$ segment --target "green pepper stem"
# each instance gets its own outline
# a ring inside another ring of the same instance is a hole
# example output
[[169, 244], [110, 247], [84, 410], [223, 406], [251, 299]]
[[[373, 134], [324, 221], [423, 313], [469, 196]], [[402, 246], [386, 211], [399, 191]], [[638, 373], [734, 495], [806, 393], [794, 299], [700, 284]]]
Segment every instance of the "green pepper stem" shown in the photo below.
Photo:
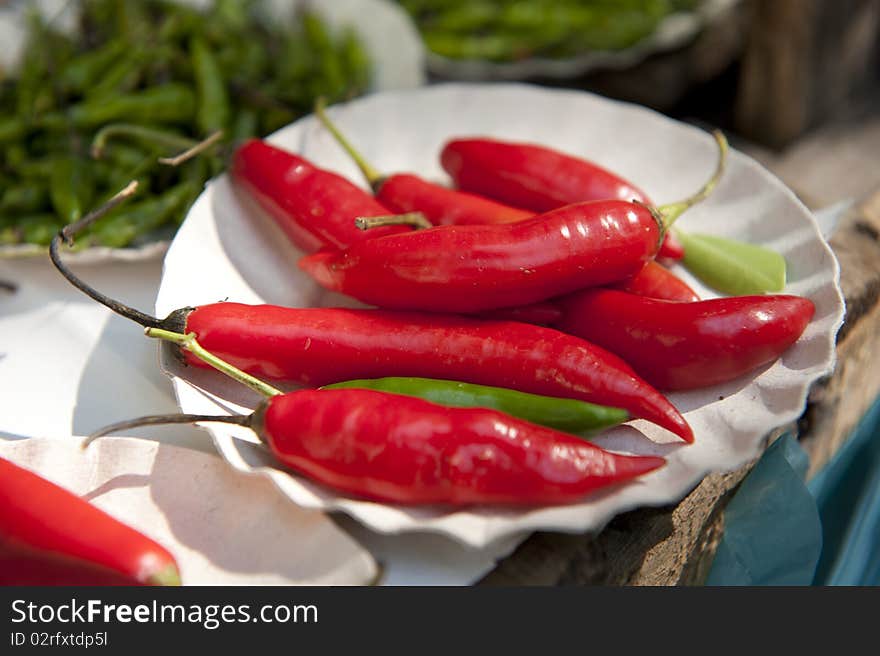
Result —
[[175, 167], [204, 152], [221, 140], [224, 134], [223, 130], [217, 130], [202, 141], [197, 143], [183, 152], [173, 157], [163, 157], [158, 159], [158, 162], [164, 165]]
[[282, 394], [280, 390], [257, 378], [250, 375], [218, 357], [208, 351], [198, 343], [195, 333], [182, 334], [155, 327], [147, 327], [144, 332], [146, 336], [171, 342], [190, 352], [202, 361], [247, 387], [266, 397], [270, 397]]
[[324, 97], [319, 97], [316, 101], [314, 109], [315, 115], [324, 126], [334, 137], [338, 143], [352, 159], [358, 167], [370, 186], [374, 189], [380, 184], [384, 176], [374, 167], [366, 161], [363, 157], [353, 146], [332, 121], [328, 117], [325, 110], [326, 106]]
[[92, 141], [90, 151], [93, 158], [97, 159], [101, 158], [109, 140], [118, 137], [127, 137], [146, 142], [176, 151], [193, 148], [198, 145], [196, 141], [167, 131], [143, 126], [125, 123], [116, 123], [105, 126], [97, 132]]
[[681, 201], [663, 205], [657, 208], [662, 216], [666, 231], [688, 209], [708, 197], [713, 191], [719, 182], [725, 169], [728, 150], [728, 143], [723, 133], [719, 129], [712, 132], [718, 147], [718, 157], [715, 171], [710, 179], [693, 195]]
[[380, 227], [394, 225], [407, 225], [412, 226], [418, 229], [424, 229], [434, 227], [422, 212], [408, 212], [399, 214], [364, 217], [359, 217], [355, 219], [355, 226], [361, 230], [367, 230]]

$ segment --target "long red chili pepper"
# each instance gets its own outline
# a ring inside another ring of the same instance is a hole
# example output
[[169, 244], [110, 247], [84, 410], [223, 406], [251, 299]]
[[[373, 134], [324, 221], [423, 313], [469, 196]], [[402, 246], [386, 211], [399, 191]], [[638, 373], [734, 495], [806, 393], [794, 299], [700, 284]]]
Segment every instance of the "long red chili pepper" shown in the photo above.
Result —
[[95, 433], [93, 437], [138, 425], [191, 421], [219, 421], [251, 427], [280, 462], [322, 484], [366, 499], [411, 505], [444, 504], [459, 506], [478, 504], [533, 505], [575, 503], [592, 491], [627, 481], [661, 467], [666, 461], [661, 457], [614, 454], [575, 437], [488, 409], [469, 409], [441, 406], [418, 398], [362, 389], [336, 389], [332, 390], [303, 390], [270, 396], [251, 416], [213, 417], [197, 415], [152, 416], [115, 424]]
[[446, 408], [420, 399], [365, 390], [306, 390], [271, 398], [257, 417], [256, 426], [277, 457], [289, 466], [335, 488], [378, 500], [410, 504], [558, 504], [579, 501], [588, 492], [637, 477], [665, 464], [661, 457], [615, 455], [574, 437], [487, 409]]
[[[458, 188], [518, 207], [536, 212], [545, 212], [573, 203], [604, 199], [637, 200], [648, 205], [653, 205], [647, 194], [630, 182], [593, 162], [572, 156], [544, 146], [486, 138], [453, 139], [443, 146], [440, 157], [442, 165]], [[659, 257], [680, 260], [684, 253], [681, 244], [667, 233]]]
[[[504, 387], [531, 393], [577, 399], [628, 410], [633, 416], [643, 418], [664, 427], [691, 443], [693, 435], [683, 416], [661, 395], [642, 381], [625, 362], [601, 348], [553, 329], [510, 321], [483, 321], [461, 317], [403, 312], [333, 308], [289, 308], [267, 305], [253, 306], [227, 302], [202, 306], [174, 316], [166, 326], [176, 332], [193, 333], [207, 350], [252, 374], [315, 386], [351, 379], [390, 376], [420, 376]], [[206, 366], [191, 356], [185, 356], [192, 365]]]
[[303, 158], [260, 140], [252, 139], [244, 143], [235, 150], [230, 169], [231, 179], [262, 207], [286, 233], [294, 245], [309, 254], [327, 246], [341, 248], [362, 240], [411, 230], [401, 226], [376, 227], [376, 233], [356, 229], [355, 218], [388, 215], [392, 213], [368, 193], [337, 174], [317, 167]]
[[670, 271], [661, 265], [651, 260], [634, 276], [624, 281], [610, 285], [615, 288], [634, 294], [650, 298], [674, 301], [687, 302], [700, 301], [699, 296], [683, 281]]
[[30, 471], [0, 458], [0, 585], [180, 585], [179, 571], [174, 557], [162, 546], [79, 497]]
[[364, 302], [386, 308], [457, 312], [471, 312], [529, 304], [586, 287], [616, 282], [635, 274], [656, 255], [664, 226], [649, 207], [615, 199], [572, 205], [513, 224], [493, 225], [443, 226], [361, 242], [344, 250], [320, 252], [300, 260], [300, 266], [325, 288], [342, 292]]
[[422, 212], [433, 225], [461, 225], [511, 223], [532, 217], [534, 213], [502, 204], [480, 196], [447, 188], [412, 174], [383, 175], [369, 163], [353, 146], [327, 115], [323, 101], [319, 99], [315, 107], [315, 114], [359, 168], [376, 195], [377, 200], [394, 212]]
[[786, 295], [748, 296], [714, 299], [691, 303], [677, 303], [650, 299], [614, 290], [597, 290], [580, 291], [559, 301], [566, 315], [555, 327], [570, 334], [579, 336], [601, 345], [625, 359], [646, 379], [662, 390], [685, 390], [708, 386], [732, 380], [776, 359], [799, 338], [814, 314], [814, 305], [809, 299]]

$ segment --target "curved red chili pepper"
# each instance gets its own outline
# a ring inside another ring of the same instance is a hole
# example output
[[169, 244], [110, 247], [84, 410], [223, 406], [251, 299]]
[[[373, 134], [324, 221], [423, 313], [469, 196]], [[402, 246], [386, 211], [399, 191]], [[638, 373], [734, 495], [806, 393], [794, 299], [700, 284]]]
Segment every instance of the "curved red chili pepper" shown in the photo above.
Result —
[[567, 206], [517, 223], [498, 225], [442, 226], [358, 243], [345, 250], [319, 253], [301, 259], [299, 265], [327, 289], [342, 292], [364, 302], [386, 308], [457, 312], [471, 312], [524, 305], [586, 287], [611, 283], [633, 275], [657, 254], [663, 224], [649, 207], [624, 201], [598, 201]]
[[597, 290], [578, 292], [560, 300], [566, 315], [555, 327], [598, 344], [621, 356], [642, 376], [660, 389], [685, 390], [713, 385], [734, 379], [776, 359], [799, 338], [814, 314], [814, 305], [809, 299], [786, 295], [748, 296], [713, 299], [690, 303], [679, 303], [650, 299], [614, 290]]
[[650, 298], [683, 302], [692, 302], [700, 300], [699, 296], [683, 281], [670, 271], [656, 262], [650, 261], [634, 276], [624, 281], [611, 285], [611, 287], [634, 294]]
[[408, 504], [508, 504], [523, 505], [572, 503], [581, 499], [589, 492], [634, 478], [664, 465], [662, 457], [616, 455], [575, 437], [517, 419], [494, 410], [449, 408], [415, 398], [367, 390], [304, 390], [272, 397], [256, 414], [252, 425], [280, 461], [313, 479], [337, 489], [380, 501]]
[[395, 174], [380, 179], [376, 186], [376, 199], [395, 213], [421, 211], [433, 225], [471, 225], [500, 224], [517, 222], [535, 216], [532, 212], [511, 207], [477, 195], [450, 189], [410, 174]]
[[511, 142], [488, 138], [453, 139], [444, 145], [440, 155], [441, 164], [458, 188], [535, 212], [545, 212], [576, 202], [615, 199], [629, 201], [636, 200], [650, 205], [651, 201], [642, 190], [608, 170], [592, 162], [565, 154], [559, 151], [535, 144]]
[[[572, 156], [544, 146], [485, 138], [451, 140], [443, 147], [440, 157], [442, 166], [452, 178], [458, 188], [518, 207], [536, 212], [546, 212], [568, 204], [605, 199], [636, 200], [648, 205], [653, 203], [644, 191], [619, 176], [593, 162]], [[658, 256], [678, 260], [683, 257], [683, 246], [667, 233]]]
[[[213, 354], [254, 375], [316, 386], [352, 379], [391, 376], [420, 376], [504, 387], [544, 395], [578, 399], [628, 410], [633, 416], [646, 419], [692, 442], [693, 434], [683, 417], [661, 394], [642, 381], [625, 362], [610, 353], [587, 342], [552, 329], [509, 321], [485, 321], [453, 316], [338, 308], [288, 308], [265, 305], [255, 306], [232, 303], [216, 303], [185, 311], [165, 324], [176, 332], [195, 333], [200, 344]], [[185, 355], [187, 362], [200, 367], [208, 366], [191, 355]], [[183, 317], [184, 325], [173, 325]]]
[[673, 231], [667, 231], [657, 256], [660, 260], [668, 260], [677, 261], [684, 258], [685, 252], [683, 244], [677, 239]]
[[156, 542], [117, 520], [85, 500], [26, 469], [0, 458], [0, 585], [146, 585], [179, 584], [179, 572], [174, 557]]
[[302, 157], [253, 138], [237, 148], [233, 156], [230, 171], [233, 182], [248, 193], [275, 221], [286, 233], [294, 245], [309, 254], [327, 246], [339, 248], [364, 240], [411, 230], [401, 226], [376, 227], [375, 232], [358, 230], [354, 222], [355, 218], [387, 215], [392, 213], [368, 193], [337, 174], [317, 167]]
[[462, 225], [508, 223], [531, 217], [533, 213], [504, 205], [476, 195], [450, 189], [411, 174], [383, 175], [367, 161], [329, 117], [326, 112], [323, 100], [319, 99], [315, 106], [315, 115], [333, 136], [342, 149], [347, 153], [358, 167], [381, 203], [395, 212], [401, 213], [419, 211], [434, 225]]

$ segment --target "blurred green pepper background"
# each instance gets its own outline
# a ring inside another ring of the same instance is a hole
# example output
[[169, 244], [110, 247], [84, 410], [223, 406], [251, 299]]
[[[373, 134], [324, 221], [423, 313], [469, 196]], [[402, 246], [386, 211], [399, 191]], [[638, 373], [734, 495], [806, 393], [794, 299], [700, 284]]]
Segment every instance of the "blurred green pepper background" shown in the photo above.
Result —
[[[79, 248], [97, 245], [123, 247], [172, 235], [206, 181], [223, 170], [229, 145], [249, 137], [266, 135], [308, 113], [319, 95], [334, 103], [366, 92], [371, 74], [369, 58], [352, 30], [334, 33], [317, 14], [301, 11], [285, 22], [268, 15], [261, 0], [216, 0], [204, 12], [167, 0], [82, 0], [77, 35], [65, 35], [36, 13], [29, 14], [28, 40], [17, 69], [0, 76], [0, 244], [47, 244], [56, 230], [114, 194], [131, 179], [139, 179], [141, 200], [102, 219], [76, 243]], [[218, 146], [176, 168], [161, 165], [157, 159], [184, 151], [219, 129], [225, 136]]]

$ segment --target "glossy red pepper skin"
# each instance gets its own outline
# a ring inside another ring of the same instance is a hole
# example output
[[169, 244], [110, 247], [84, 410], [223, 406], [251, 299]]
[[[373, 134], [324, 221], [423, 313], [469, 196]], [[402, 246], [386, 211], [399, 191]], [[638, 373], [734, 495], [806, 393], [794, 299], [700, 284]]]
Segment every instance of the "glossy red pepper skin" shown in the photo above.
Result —
[[656, 299], [683, 302], [694, 302], [700, 300], [699, 296], [684, 282], [663, 266], [652, 261], [647, 263], [640, 272], [631, 278], [611, 286], [611, 287], [634, 294]]
[[494, 410], [449, 408], [415, 398], [367, 390], [303, 390], [272, 397], [257, 414], [256, 429], [277, 457], [285, 464], [328, 486], [374, 500], [405, 504], [448, 504], [452, 505], [493, 504], [530, 505], [571, 503], [582, 499], [589, 492], [631, 479], [664, 465], [662, 457], [615, 455], [578, 438], [520, 420]]
[[357, 217], [379, 216], [393, 214], [370, 194], [337, 174], [317, 167], [306, 159], [257, 139], [245, 141], [233, 154], [230, 172], [233, 182], [261, 207], [284, 231], [295, 246], [308, 254], [326, 247], [342, 248], [360, 241], [411, 230], [403, 226], [381, 227], [369, 232], [358, 229], [354, 222]]
[[[544, 395], [578, 399], [628, 410], [632, 416], [647, 419], [673, 432], [689, 442], [694, 439], [690, 427], [669, 401], [639, 378], [625, 362], [605, 350], [553, 329], [510, 321], [486, 321], [454, 316], [339, 308], [288, 308], [266, 305], [255, 306], [232, 303], [219, 303], [198, 307], [185, 315], [185, 325], [175, 330], [195, 333], [201, 345], [215, 355], [259, 377], [293, 381], [312, 387], [353, 379], [392, 376], [418, 376], [497, 386]], [[198, 367], [208, 366], [186, 353], [186, 361]]]
[[[540, 145], [483, 138], [450, 140], [443, 148], [440, 157], [442, 166], [460, 189], [534, 212], [546, 212], [569, 204], [597, 200], [616, 199], [629, 201], [636, 200], [649, 205], [653, 204], [646, 193], [628, 181], [593, 162]], [[680, 243], [667, 233], [660, 249], [659, 257], [677, 260], [683, 257], [684, 251]]]
[[563, 153], [554, 149], [534, 144], [504, 141], [486, 138], [453, 139], [444, 145], [440, 157], [442, 166], [460, 189], [489, 197], [498, 201], [535, 212], [546, 212], [568, 204], [584, 201], [614, 199], [629, 201], [636, 200], [651, 205], [648, 195], [629, 182], [595, 163]]
[[564, 319], [555, 325], [559, 329], [601, 345], [625, 359], [641, 376], [662, 390], [686, 390], [710, 386], [732, 380], [776, 359], [799, 338], [814, 314], [814, 305], [809, 299], [786, 295], [748, 296], [713, 299], [692, 303], [680, 303], [650, 299], [614, 290], [584, 290], [560, 300], [565, 313]]
[[382, 179], [377, 186], [376, 199], [395, 213], [421, 211], [433, 225], [478, 225], [512, 223], [532, 217], [535, 213], [505, 205], [477, 195], [451, 189], [430, 182], [412, 174], [397, 174]]
[[585, 287], [608, 284], [632, 276], [656, 255], [661, 235], [659, 222], [647, 207], [623, 201], [598, 201], [571, 205], [517, 223], [498, 225], [443, 226], [364, 241], [344, 250], [320, 252], [302, 259], [299, 265], [326, 289], [342, 292], [364, 302], [384, 308], [468, 313], [530, 304]]
[[143, 585], [179, 581], [179, 571], [173, 556], [158, 543], [112, 517], [87, 501], [26, 469], [0, 457], [0, 582], [4, 585]]

